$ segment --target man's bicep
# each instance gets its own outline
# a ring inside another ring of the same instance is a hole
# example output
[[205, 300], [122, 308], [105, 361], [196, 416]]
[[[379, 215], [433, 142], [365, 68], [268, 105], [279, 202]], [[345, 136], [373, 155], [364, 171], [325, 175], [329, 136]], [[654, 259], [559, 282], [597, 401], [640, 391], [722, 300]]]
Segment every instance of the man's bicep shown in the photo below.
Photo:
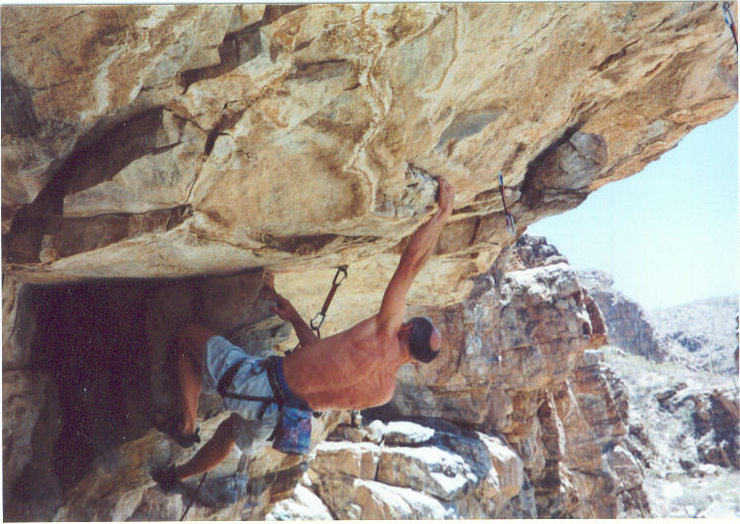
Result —
[[405, 308], [407, 295], [415, 276], [413, 272], [402, 263], [396, 270], [387, 287], [384, 294], [378, 318], [382, 329], [392, 330], [399, 326], [402, 322]]

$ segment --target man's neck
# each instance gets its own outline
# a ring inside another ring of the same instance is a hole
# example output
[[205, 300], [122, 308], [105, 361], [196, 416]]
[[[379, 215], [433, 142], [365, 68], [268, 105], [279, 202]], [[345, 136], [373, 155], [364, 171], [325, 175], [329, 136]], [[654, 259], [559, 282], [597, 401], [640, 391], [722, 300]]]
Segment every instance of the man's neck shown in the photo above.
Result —
[[398, 356], [395, 360], [399, 368], [403, 365], [413, 360], [410, 353], [410, 349], [407, 340], [407, 334], [403, 331], [399, 331], [397, 336], [400, 349]]

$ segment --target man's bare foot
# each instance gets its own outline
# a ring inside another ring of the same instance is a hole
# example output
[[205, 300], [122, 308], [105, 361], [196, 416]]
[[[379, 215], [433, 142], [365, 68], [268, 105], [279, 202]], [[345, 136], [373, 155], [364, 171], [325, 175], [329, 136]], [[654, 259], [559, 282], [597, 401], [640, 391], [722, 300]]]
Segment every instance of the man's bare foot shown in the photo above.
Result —
[[177, 414], [169, 415], [161, 413], [154, 413], [154, 424], [156, 428], [176, 441], [181, 447], [188, 448], [196, 444], [201, 442], [198, 426], [185, 432], [183, 418], [181, 414]]

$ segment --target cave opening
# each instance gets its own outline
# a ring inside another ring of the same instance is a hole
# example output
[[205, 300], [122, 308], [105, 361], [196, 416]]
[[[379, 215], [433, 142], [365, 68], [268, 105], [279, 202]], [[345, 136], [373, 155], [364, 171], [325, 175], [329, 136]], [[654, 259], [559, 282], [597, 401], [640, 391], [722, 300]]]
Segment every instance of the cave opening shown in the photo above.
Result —
[[[120, 446], [145, 436], [152, 428], [157, 414], [170, 415], [178, 412], [175, 342], [178, 334], [187, 322], [195, 321], [210, 327], [255, 356], [266, 356], [290, 336], [291, 326], [269, 311], [274, 302], [263, 298], [264, 270], [259, 268], [230, 275], [193, 276], [176, 279], [107, 279], [48, 284], [27, 284], [15, 298], [25, 304], [15, 306], [23, 318], [16, 321], [29, 335], [22, 344], [27, 358], [19, 358], [14, 366], [26, 376], [34, 377], [24, 390], [39, 414], [23, 434], [31, 434], [30, 451], [13, 446], [18, 437], [7, 447], [30, 455], [5, 499], [6, 515], [12, 515], [14, 520], [38, 520], [38, 516], [53, 514], [63, 494], [96, 468], [105, 468], [112, 452]], [[210, 419], [223, 409], [220, 398], [202, 399], [199, 415]]]
[[[162, 317], [151, 310], [158, 307], [162, 289], [182, 285], [178, 282], [131, 280], [127, 281], [98, 281], [68, 284], [33, 286], [28, 296], [36, 329], [31, 348], [30, 368], [49, 377], [54, 401], [46, 400], [48, 413], [46, 427], [37, 427], [34, 431], [37, 440], [28, 474], [44, 469], [55, 476], [63, 490], [72, 486], [84, 475], [94, 458], [111, 448], [142, 436], [151, 426], [154, 410], [164, 408], [162, 396], [156, 402], [152, 385], [155, 381], [160, 388], [174, 387], [173, 367], [168, 365], [167, 339], [174, 340], [173, 333], [165, 333], [167, 326], [155, 320]], [[30, 488], [34, 482], [27, 480], [18, 489]], [[172, 398], [163, 400], [173, 407]]]

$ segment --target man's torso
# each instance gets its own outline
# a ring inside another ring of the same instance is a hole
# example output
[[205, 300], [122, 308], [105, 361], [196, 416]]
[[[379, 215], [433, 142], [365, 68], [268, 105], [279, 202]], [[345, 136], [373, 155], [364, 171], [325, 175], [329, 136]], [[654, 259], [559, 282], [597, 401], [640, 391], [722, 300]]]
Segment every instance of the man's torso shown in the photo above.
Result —
[[337, 409], [362, 409], [383, 404], [390, 400], [395, 389], [395, 376], [403, 361], [400, 357], [401, 349], [397, 336], [378, 335], [377, 317], [371, 317], [348, 330], [318, 341], [307, 347], [300, 347], [284, 359], [283, 366], [286, 382], [293, 392], [308, 403], [314, 410]]

